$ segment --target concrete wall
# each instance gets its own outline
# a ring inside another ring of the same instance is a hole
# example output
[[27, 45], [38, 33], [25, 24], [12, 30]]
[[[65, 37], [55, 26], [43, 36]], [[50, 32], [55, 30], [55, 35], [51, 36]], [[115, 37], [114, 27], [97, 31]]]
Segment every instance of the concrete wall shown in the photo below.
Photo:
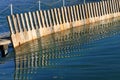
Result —
[[11, 37], [14, 47], [20, 46], [22, 44], [35, 39], [48, 35], [54, 33], [69, 29], [75, 27], [80, 26], [86, 24], [94, 23], [95, 22], [120, 16], [120, 1], [118, 0], [107, 0], [109, 1], [104, 1], [92, 3], [80, 4], [81, 5], [65, 6], [60, 8], [56, 8], [48, 10], [46, 10], [42, 11], [42, 10], [34, 12], [30, 12], [21, 14], [15, 14], [7, 17], [11, 33]]

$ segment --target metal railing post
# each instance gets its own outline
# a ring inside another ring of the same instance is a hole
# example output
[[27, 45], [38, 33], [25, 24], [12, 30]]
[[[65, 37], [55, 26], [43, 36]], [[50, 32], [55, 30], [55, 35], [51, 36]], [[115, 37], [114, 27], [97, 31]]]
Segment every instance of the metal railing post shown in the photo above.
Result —
[[10, 6], [11, 16], [13, 13], [13, 5], [11, 3]]
[[39, 0], [39, 10], [41, 10], [41, 1]]

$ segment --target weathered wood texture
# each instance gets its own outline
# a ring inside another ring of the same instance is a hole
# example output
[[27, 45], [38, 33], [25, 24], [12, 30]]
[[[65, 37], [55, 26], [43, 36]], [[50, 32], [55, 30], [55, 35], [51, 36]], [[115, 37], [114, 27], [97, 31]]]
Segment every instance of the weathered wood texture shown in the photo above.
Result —
[[10, 40], [6, 39], [0, 39], [0, 46], [10, 44], [12, 42]]
[[108, 19], [120, 16], [120, 0], [110, 0], [106, 1], [102, 1], [93, 3], [89, 3], [77, 5], [58, 8], [55, 8], [50, 10], [46, 10], [42, 11], [42, 10], [34, 12], [30, 12], [22, 14], [18, 14], [12, 15], [7, 17], [11, 33], [11, 37], [14, 48], [15, 47], [19, 46], [24, 43], [41, 37], [57, 32], [68, 29], [74, 27], [80, 26], [81, 25], [88, 24], [102, 20]]

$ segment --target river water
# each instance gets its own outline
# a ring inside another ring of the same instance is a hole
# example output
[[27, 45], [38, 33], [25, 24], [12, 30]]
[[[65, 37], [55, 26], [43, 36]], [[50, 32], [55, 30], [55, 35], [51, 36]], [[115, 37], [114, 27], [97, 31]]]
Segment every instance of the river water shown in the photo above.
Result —
[[[0, 57], [0, 80], [119, 80], [120, 78], [120, 18], [114, 18], [116, 19], [112, 19], [98, 22], [93, 24], [81, 26], [74, 28], [61, 32], [50, 35], [31, 42], [29, 42], [19, 47], [14, 50], [11, 46], [9, 50], [10, 53], [5, 57], [4, 58]], [[1, 32], [8, 31], [7, 28], [3, 31], [1, 29]], [[18, 0], [14, 0], [12, 1], [16, 1]]]

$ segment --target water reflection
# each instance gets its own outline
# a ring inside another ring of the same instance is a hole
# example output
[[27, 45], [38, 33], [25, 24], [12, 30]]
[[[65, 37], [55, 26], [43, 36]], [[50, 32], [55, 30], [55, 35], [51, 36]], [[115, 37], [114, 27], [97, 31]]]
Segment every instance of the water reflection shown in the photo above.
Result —
[[16, 54], [15, 55], [15, 80], [17, 79], [20, 80], [32, 80], [35, 76], [40, 68], [46, 68], [58, 66], [64, 64], [58, 60], [76, 57], [84, 56], [85, 48], [84, 45], [96, 41], [94, 40], [98, 40], [115, 35], [119, 33], [120, 33], [120, 26], [119, 28], [120, 19], [110, 19], [112, 20], [101, 21], [103, 22], [98, 22], [94, 24], [87, 25], [75, 28], [61, 32], [44, 37], [38, 40], [35, 40], [27, 43], [15, 49]]

